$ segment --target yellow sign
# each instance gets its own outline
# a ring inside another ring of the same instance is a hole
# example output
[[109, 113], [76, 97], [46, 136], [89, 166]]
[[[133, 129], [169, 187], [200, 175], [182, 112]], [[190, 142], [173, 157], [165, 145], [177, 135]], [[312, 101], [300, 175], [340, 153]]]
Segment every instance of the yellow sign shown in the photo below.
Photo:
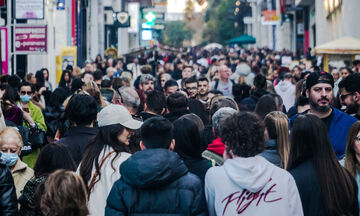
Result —
[[77, 47], [75, 46], [70, 46], [68, 47], [62, 47], [61, 52], [61, 56], [56, 56], [56, 79], [57, 83], [60, 82], [61, 77], [62, 73], [66, 68], [69, 65], [71, 65], [74, 69], [77, 64]]
[[61, 78], [62, 72], [62, 57], [60, 56], [56, 56], [56, 83], [59, 83]]

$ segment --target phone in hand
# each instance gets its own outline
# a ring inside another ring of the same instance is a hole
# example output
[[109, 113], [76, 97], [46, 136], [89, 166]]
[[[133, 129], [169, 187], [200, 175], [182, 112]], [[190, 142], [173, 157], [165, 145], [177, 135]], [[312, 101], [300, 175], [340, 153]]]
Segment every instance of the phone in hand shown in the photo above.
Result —
[[30, 112], [29, 109], [30, 108], [23, 108], [23, 112], [24, 111], [28, 113]]

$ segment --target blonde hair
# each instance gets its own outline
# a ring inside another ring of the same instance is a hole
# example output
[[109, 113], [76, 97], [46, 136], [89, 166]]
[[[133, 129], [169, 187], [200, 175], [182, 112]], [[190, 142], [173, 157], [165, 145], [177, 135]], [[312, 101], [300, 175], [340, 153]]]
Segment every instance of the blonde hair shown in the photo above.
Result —
[[290, 148], [289, 130], [289, 126], [288, 117], [283, 113], [279, 111], [273, 111], [266, 115], [264, 119], [264, 122], [269, 135], [270, 140], [271, 139], [276, 139], [277, 147], [278, 152], [280, 156], [281, 162], [280, 166], [284, 166], [285, 170], [287, 167], [288, 162], [289, 158]]
[[238, 82], [238, 84], [247, 84], [246, 81], [245, 77], [246, 78], [245, 76], [239, 76], [237, 80]]
[[87, 196], [87, 190], [85, 185], [81, 177], [72, 171], [67, 171], [62, 169], [56, 171], [49, 176], [46, 181], [44, 187], [44, 193], [41, 198], [40, 205], [41, 210], [44, 215], [61, 216], [85, 216], [89, 214]]
[[101, 93], [100, 89], [94, 81], [90, 81], [83, 86], [83, 90], [87, 92], [90, 96], [94, 97], [98, 105], [99, 106], [103, 108], [107, 105]]
[[14, 137], [18, 138], [19, 142], [17, 142], [18, 146], [18, 147], [22, 148], [23, 147], [23, 143], [22, 138], [20, 134], [17, 129], [16, 129], [13, 127], [7, 127], [1, 131], [0, 134], [0, 146], [2, 145], [3, 137], [8, 134], [12, 136], [16, 136]]
[[76, 66], [76, 67], [73, 68], [73, 74], [75, 74], [75, 77], [80, 78], [82, 73], [80, 68]]

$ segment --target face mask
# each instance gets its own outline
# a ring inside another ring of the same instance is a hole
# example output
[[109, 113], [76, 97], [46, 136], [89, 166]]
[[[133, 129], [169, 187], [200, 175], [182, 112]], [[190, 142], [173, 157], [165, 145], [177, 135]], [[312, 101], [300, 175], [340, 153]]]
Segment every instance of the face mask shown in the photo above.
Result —
[[29, 102], [31, 100], [31, 96], [29, 95], [20, 95], [20, 100], [25, 103]]
[[1, 157], [0, 158], [6, 165], [6, 166], [10, 167], [14, 165], [17, 162], [18, 158], [18, 154], [14, 153], [1, 153]]

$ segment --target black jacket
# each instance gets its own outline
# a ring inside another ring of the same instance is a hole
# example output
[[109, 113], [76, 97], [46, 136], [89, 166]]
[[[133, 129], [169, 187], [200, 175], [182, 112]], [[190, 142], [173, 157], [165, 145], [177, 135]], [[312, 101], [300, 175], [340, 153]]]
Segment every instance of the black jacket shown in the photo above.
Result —
[[40, 206], [40, 198], [35, 196], [40, 195], [43, 193], [36, 194], [37, 187], [41, 187], [40, 191], [42, 191], [47, 177], [46, 176], [42, 176], [40, 177], [35, 177], [31, 179], [27, 182], [21, 195], [19, 198], [20, 209], [19, 214], [21, 216], [42, 216], [41, 210], [39, 204]]
[[202, 151], [205, 151], [210, 143], [211, 143], [216, 139], [213, 132], [212, 128], [212, 124], [209, 124], [205, 126], [205, 127], [201, 132], [200, 130], [201, 143]]
[[3, 216], [14, 216], [18, 215], [18, 206], [15, 187], [14, 185], [13, 178], [9, 169], [4, 164], [0, 162], [0, 215]]
[[[298, 189], [302, 204], [304, 216], [321, 216], [326, 215], [323, 203], [323, 200], [321, 192], [321, 188], [320, 184], [312, 159], [308, 159], [303, 162], [294, 168], [289, 171], [294, 178]], [[353, 202], [354, 204], [354, 215], [359, 215], [359, 209], [357, 199], [357, 188], [356, 183], [357, 182], [353, 181], [354, 185], [354, 192], [356, 197]]]
[[143, 111], [139, 113], [139, 117], [140, 115], [143, 121], [144, 121], [152, 117], [158, 116], [153, 114], [152, 114], [145, 111]]
[[91, 139], [95, 137], [98, 131], [98, 128], [82, 127], [72, 127], [65, 133], [64, 137], [59, 140], [58, 143], [61, 143], [65, 145], [69, 150], [71, 154], [76, 165], [77, 166], [78, 166], [82, 158], [85, 151], [85, 149]]
[[204, 184], [205, 177], [207, 170], [211, 167], [211, 163], [209, 160], [203, 159], [183, 159], [183, 160], [187, 167], [189, 171], [199, 177], [203, 184]]
[[191, 113], [187, 110], [183, 110], [181, 111], [171, 112], [164, 115], [165, 118], [172, 122], [173, 122], [182, 116], [188, 114], [189, 114]]
[[121, 179], [115, 182], [107, 199], [107, 205], [105, 211], [105, 216], [132, 215], [173, 215], [207, 215], [207, 210], [203, 187], [199, 178], [193, 174], [189, 173], [187, 167], [177, 154], [166, 149], [148, 149], [136, 153], [132, 156], [120, 166]]

